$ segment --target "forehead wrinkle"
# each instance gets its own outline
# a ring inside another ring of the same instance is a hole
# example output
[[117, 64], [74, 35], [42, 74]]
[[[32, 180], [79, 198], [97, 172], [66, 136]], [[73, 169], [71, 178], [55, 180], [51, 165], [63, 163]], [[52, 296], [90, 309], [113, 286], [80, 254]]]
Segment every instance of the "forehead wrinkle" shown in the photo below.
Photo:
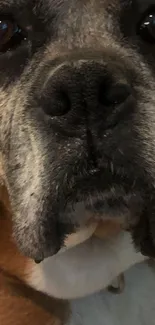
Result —
[[[45, 9], [46, 10], [51, 10], [49, 11], [57, 9], [61, 7], [63, 3], [68, 3], [68, 1], [68, 0], [42, 0], [38, 1], [36, 0], [36, 7], [41, 7]], [[69, 1], [70, 2], [71, 2], [70, 0]]]
[[57, 9], [64, 5], [65, 6], [70, 7], [75, 5], [76, 6], [81, 5], [92, 4], [100, 8], [110, 5], [110, 6], [115, 4], [118, 3], [119, 0], [113, 0], [113, 1], [109, 3], [109, 0], [64, 0], [34, 0], [32, 3], [32, 0], [0, 0], [0, 10], [7, 10], [13, 8], [24, 6], [28, 6], [27, 5], [34, 7], [41, 7], [46, 9], [53, 10]]
[[7, 7], [18, 6], [25, 4], [27, 1], [28, 0], [0, 0], [0, 8], [2, 8], [2, 9], [6, 7], [7, 9]]
[[37, 2], [39, 5], [40, 1], [41, 0], [34, 0], [32, 3], [32, 0], [0, 0], [0, 10], [5, 10], [6, 8], [6, 10], [10, 9], [11, 10], [13, 8], [30, 5], [33, 7]]
[[16, 13], [16, 10], [18, 10], [22, 9], [23, 12], [24, 7], [30, 11], [37, 13], [37, 10], [42, 11], [43, 14], [50, 17], [50, 15], [53, 15], [53, 13], [57, 12], [59, 8], [63, 8], [63, 4], [66, 5], [66, 4], [70, 5], [71, 1], [72, 0], [32, 0], [0, 0], [0, 11], [5, 14], [13, 12], [14, 13]]

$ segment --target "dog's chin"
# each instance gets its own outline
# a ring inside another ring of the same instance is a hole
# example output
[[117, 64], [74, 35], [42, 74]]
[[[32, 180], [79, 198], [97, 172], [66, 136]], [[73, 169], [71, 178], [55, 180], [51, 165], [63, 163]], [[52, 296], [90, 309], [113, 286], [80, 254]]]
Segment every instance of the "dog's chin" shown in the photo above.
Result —
[[[66, 204], [66, 208], [61, 216], [61, 220], [69, 220], [74, 223], [74, 232], [65, 236], [63, 243], [58, 253], [59, 254], [63, 253], [67, 250], [84, 242], [94, 235], [98, 226], [104, 227], [110, 220], [111, 227], [116, 227], [116, 224], [118, 224], [120, 228], [129, 231], [138, 223], [143, 207], [143, 202], [140, 193], [136, 192], [125, 193], [124, 188], [115, 187], [103, 191], [99, 188], [94, 186], [91, 192], [90, 187], [86, 189], [86, 185], [84, 181], [84, 187], [81, 186], [81, 190], [72, 202]], [[91, 179], [89, 179], [89, 184], [91, 183]]]
[[[111, 220], [120, 222], [124, 228], [128, 230], [135, 226], [139, 220], [141, 214], [143, 209], [143, 200], [139, 192], [124, 193], [121, 188], [119, 192], [117, 188], [111, 188], [111, 190], [102, 192], [94, 189], [93, 193], [89, 191], [85, 194], [85, 198], [79, 200], [78, 198], [70, 203], [67, 203], [65, 211], [62, 215], [63, 215], [65, 220], [73, 220], [76, 229], [83, 227], [92, 220], [92, 222], [96, 222], [105, 221]], [[61, 221], [63, 218], [61, 215]]]
[[[66, 223], [70, 223], [74, 226], [72, 228], [78, 243], [87, 239], [89, 234], [91, 233], [91, 228], [103, 221], [111, 221], [118, 222], [123, 229], [130, 230], [137, 224], [142, 213], [144, 202], [140, 190], [138, 190], [138, 184], [126, 176], [121, 176], [117, 174], [112, 174], [108, 169], [101, 172], [93, 169], [90, 174], [80, 178], [75, 183], [66, 200], [65, 209], [59, 212], [60, 220], [60, 225]], [[71, 233], [65, 236], [62, 245], [64, 247], [67, 238], [69, 243], [72, 235]], [[73, 242], [74, 240], [74, 234], [73, 236]], [[81, 235], [81, 230], [82, 232], [82, 238]]]

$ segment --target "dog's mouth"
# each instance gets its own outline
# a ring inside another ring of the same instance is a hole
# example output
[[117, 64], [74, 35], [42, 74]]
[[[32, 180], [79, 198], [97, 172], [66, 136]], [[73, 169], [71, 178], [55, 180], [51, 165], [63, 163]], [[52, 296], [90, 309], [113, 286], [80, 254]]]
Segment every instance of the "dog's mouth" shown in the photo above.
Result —
[[[65, 192], [66, 196], [64, 200], [63, 199], [64, 205], [59, 204], [60, 210], [59, 209], [60, 223], [61, 228], [61, 222], [68, 223], [73, 223], [75, 231], [81, 227], [83, 227], [91, 220], [98, 222], [108, 220], [121, 221], [122, 225], [126, 230], [129, 230], [136, 225], [143, 210], [144, 206], [145, 197], [143, 190], [145, 187], [141, 179], [133, 179], [127, 174], [122, 174], [120, 170], [116, 172], [110, 168], [100, 169], [95, 168], [88, 171], [85, 175], [74, 177], [74, 183], [71, 181], [72, 186], [68, 186], [68, 192]], [[61, 196], [59, 201], [60, 203], [62, 198]]]
[[[104, 168], [100, 169], [90, 168], [89, 171], [81, 172], [76, 173], [72, 171], [68, 175], [64, 172], [64, 180], [59, 178], [59, 191], [51, 199], [50, 188], [46, 197], [41, 197], [43, 204], [37, 207], [34, 203], [35, 195], [30, 198], [31, 201], [24, 215], [25, 220], [18, 219], [15, 214], [14, 223], [15, 237], [20, 248], [23, 253], [28, 256], [39, 262], [50, 256], [58, 253], [65, 245], [66, 238], [82, 229], [86, 228], [90, 221], [98, 223], [105, 220], [116, 220], [122, 218], [123, 227], [128, 230], [136, 225], [144, 207], [145, 198], [141, 189], [145, 189], [144, 183], [140, 178], [135, 179], [128, 173], [123, 173], [120, 170], [116, 172], [110, 168]], [[21, 218], [22, 216], [20, 211]]]

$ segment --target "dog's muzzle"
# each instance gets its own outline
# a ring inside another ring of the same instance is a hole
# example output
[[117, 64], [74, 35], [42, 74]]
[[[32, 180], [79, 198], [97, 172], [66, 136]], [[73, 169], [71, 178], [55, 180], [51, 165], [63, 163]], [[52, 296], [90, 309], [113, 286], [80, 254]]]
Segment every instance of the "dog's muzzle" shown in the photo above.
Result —
[[[24, 223], [22, 218], [15, 226], [15, 236], [22, 251], [27, 255], [33, 258], [38, 262], [43, 259], [56, 253], [63, 247], [67, 236], [74, 233], [85, 226], [89, 220], [91, 213], [99, 218], [106, 216], [125, 214], [130, 216], [130, 209], [135, 216], [139, 210], [139, 195], [138, 191], [141, 186], [135, 187], [135, 175], [135, 151], [133, 137], [135, 140], [134, 129], [134, 114], [136, 110], [133, 80], [133, 74], [130, 66], [126, 68], [123, 59], [117, 58], [116, 62], [111, 58], [102, 60], [103, 55], [98, 59], [85, 59], [61, 58], [59, 62], [45, 62], [38, 69], [31, 88], [28, 105], [25, 109], [26, 118], [30, 119], [33, 137], [33, 142], [38, 151], [37, 165], [38, 170], [36, 183], [36, 174], [34, 169], [29, 176], [32, 183], [33, 191], [32, 196], [27, 182], [25, 191], [31, 194], [25, 204]], [[25, 196], [23, 193], [23, 198], [18, 197], [19, 203], [17, 209], [18, 215], [21, 216], [21, 209]], [[19, 171], [23, 177], [23, 165]]]

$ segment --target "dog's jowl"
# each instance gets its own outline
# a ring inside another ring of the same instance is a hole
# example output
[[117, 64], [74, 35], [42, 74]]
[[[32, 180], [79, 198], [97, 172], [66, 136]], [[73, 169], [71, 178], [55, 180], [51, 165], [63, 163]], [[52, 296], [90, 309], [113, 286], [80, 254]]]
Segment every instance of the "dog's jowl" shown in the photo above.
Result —
[[125, 217], [132, 232], [135, 244], [144, 254], [155, 255], [155, 247], [154, 205], [155, 199], [154, 187], [155, 181], [155, 28], [155, 1], [147, 0], [84, 0], [0, 0], [0, 150], [2, 170], [2, 178], [6, 185], [9, 193], [13, 214], [14, 235], [19, 247], [24, 254], [39, 261], [56, 253], [63, 245], [65, 237], [87, 223], [90, 215], [96, 218], [107, 218]]

